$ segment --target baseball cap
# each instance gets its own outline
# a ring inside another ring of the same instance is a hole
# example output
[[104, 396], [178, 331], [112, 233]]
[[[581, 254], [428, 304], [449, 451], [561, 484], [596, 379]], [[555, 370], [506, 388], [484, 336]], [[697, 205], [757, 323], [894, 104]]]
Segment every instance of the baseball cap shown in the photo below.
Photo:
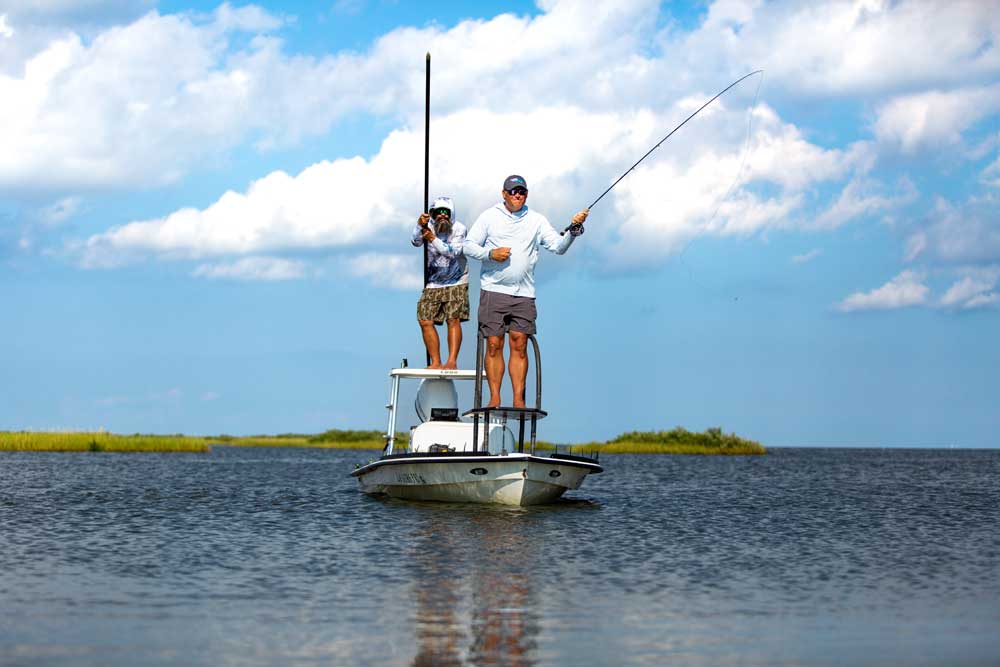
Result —
[[506, 191], [510, 191], [517, 187], [522, 187], [527, 189], [527, 184], [523, 177], [516, 175], [510, 175], [504, 180], [503, 189]]

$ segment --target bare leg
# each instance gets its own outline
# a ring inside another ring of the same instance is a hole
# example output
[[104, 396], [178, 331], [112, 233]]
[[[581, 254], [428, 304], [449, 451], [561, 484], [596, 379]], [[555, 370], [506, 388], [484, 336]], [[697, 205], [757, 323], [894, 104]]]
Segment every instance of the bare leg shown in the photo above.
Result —
[[527, 369], [527, 356], [526, 352], [527, 342], [527, 334], [510, 330], [509, 337], [510, 356], [509, 365], [509, 372], [513, 389], [513, 407], [525, 407], [525, 389]]
[[487, 378], [487, 382], [490, 390], [490, 400], [487, 407], [495, 407], [500, 405], [500, 391], [502, 378], [504, 370], [503, 347], [503, 336], [487, 336], [487, 348], [485, 362], [485, 369]]
[[420, 320], [419, 323], [427, 352], [430, 358], [430, 363], [427, 368], [434, 369], [442, 368], [440, 357], [440, 343], [438, 335], [432, 320]]
[[449, 354], [447, 362], [442, 366], [446, 369], [457, 369], [457, 359], [462, 341], [462, 333], [460, 320], [456, 318], [447, 321], [448, 341]]

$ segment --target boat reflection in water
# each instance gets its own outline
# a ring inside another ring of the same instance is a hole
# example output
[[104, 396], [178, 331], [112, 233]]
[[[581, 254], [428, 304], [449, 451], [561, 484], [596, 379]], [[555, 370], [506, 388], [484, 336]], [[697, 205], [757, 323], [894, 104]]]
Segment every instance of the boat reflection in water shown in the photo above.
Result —
[[530, 566], [537, 554], [522, 524], [521, 512], [501, 509], [483, 510], [456, 509], [452, 511], [428, 513], [423, 519], [410, 561], [416, 574], [414, 581], [414, 626], [418, 650], [412, 662], [413, 667], [476, 665], [498, 665], [525, 667], [534, 664], [533, 655], [539, 630], [537, 599], [532, 592]]

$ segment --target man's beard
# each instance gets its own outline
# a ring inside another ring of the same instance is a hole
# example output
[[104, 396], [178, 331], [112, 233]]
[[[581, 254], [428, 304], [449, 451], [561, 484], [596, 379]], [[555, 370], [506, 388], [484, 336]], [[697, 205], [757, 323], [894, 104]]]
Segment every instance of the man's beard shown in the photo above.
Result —
[[450, 219], [443, 219], [439, 221], [435, 221], [435, 229], [437, 233], [442, 234], [447, 234], [451, 232], [452, 226]]

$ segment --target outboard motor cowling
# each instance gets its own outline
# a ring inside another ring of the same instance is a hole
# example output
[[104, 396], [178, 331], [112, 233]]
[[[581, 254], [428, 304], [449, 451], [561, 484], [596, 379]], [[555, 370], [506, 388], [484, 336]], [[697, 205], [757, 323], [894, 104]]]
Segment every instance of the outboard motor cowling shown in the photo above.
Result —
[[445, 411], [454, 411], [457, 415], [458, 403], [457, 391], [452, 380], [435, 378], [422, 380], [417, 391], [415, 406], [416, 413], [421, 422], [428, 422], [432, 417], [432, 410]]

